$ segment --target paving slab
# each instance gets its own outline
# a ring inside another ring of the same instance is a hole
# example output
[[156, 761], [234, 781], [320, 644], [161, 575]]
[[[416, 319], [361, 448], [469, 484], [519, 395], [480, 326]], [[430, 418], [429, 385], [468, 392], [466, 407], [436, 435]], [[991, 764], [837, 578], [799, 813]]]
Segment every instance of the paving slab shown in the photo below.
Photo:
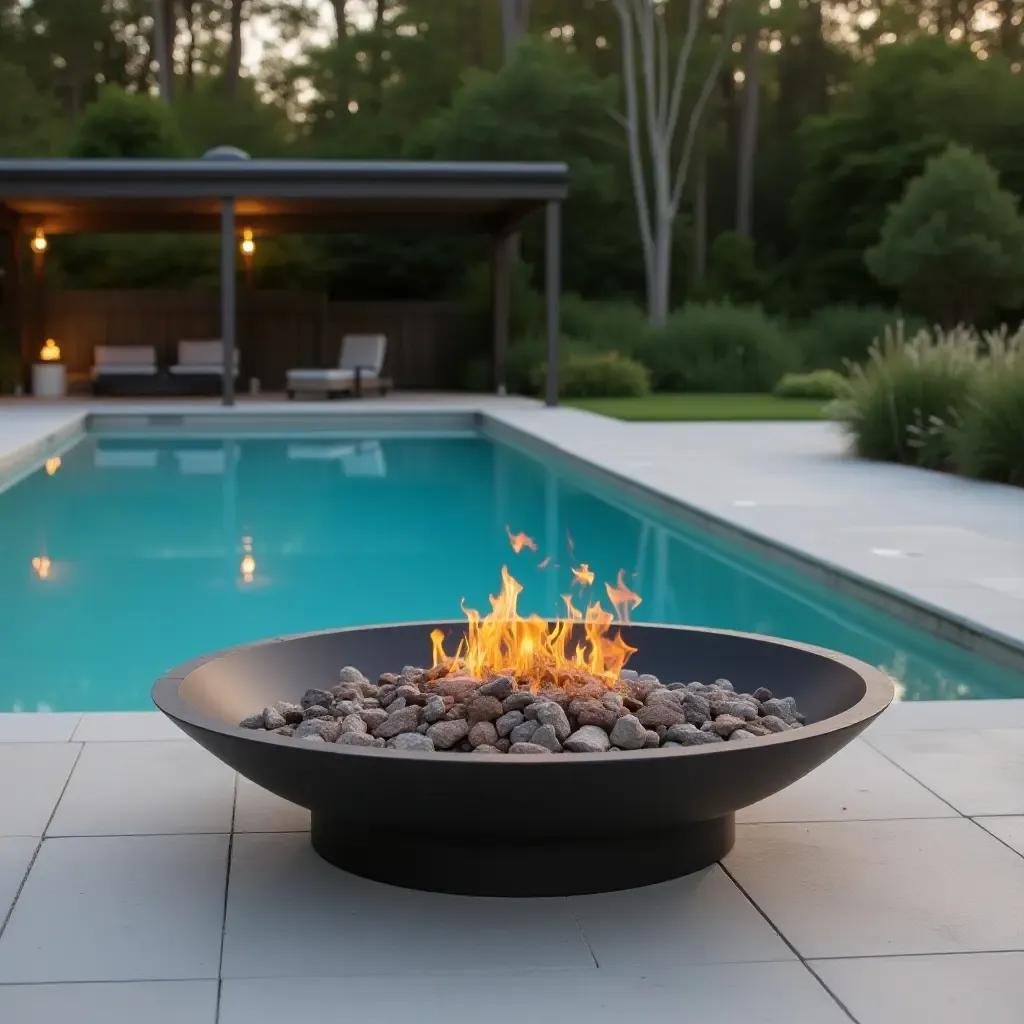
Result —
[[1024, 859], [966, 819], [921, 819], [901, 821], [822, 822], [803, 824], [739, 825], [736, 846], [724, 862], [726, 869], [804, 959], [1024, 949]]
[[235, 771], [190, 740], [177, 742], [161, 741], [139, 742], [100, 742], [86, 743], [47, 831], [48, 836], [174, 834], [231, 831]]
[[166, 980], [217, 978], [222, 928], [228, 837], [221, 835], [67, 838], [45, 839], [0, 941], [0, 983]]
[[215, 1024], [217, 1012], [217, 981], [152, 982], [68, 984], [0, 985], [0, 1019], [11, 1024], [158, 1024]]
[[812, 961], [810, 965], [860, 1024], [908, 1024], [913, 1021], [926, 1021], [930, 1024], [962, 1024], [966, 1021], [978, 1020], [988, 1024], [1019, 1024], [1024, 1016], [1024, 951], [933, 956], [916, 956]]
[[974, 819], [976, 823], [998, 838], [1024, 857], [1024, 816], [996, 816], [994, 817], [979, 817]]
[[25, 837], [0, 838], [0, 928], [5, 920], [13, 904], [19, 889], [28, 871], [39, 844], [38, 839]]
[[72, 738], [77, 741], [133, 742], [153, 740], [182, 740], [185, 735], [174, 723], [159, 711], [142, 712], [93, 712], [84, 714]]
[[0, 745], [0, 820], [0, 836], [41, 836], [55, 808], [81, 749], [80, 744], [64, 743], [5, 743]]
[[78, 713], [41, 713], [28, 712], [24, 713], [0, 713], [0, 743], [57, 742], [69, 741], [82, 716]]
[[234, 824], [235, 833], [260, 832], [308, 832], [310, 828], [310, 812], [263, 789], [250, 781], [239, 776], [237, 783]]

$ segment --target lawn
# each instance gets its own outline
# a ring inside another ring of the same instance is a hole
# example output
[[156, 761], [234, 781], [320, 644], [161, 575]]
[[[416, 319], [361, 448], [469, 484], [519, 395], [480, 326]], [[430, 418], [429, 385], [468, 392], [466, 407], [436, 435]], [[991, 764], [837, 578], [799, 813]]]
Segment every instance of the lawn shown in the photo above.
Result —
[[634, 421], [754, 421], [815, 420], [824, 418], [824, 408], [829, 403], [815, 399], [782, 399], [769, 394], [676, 394], [668, 393], [639, 398], [614, 398], [568, 399], [565, 404], [615, 418]]

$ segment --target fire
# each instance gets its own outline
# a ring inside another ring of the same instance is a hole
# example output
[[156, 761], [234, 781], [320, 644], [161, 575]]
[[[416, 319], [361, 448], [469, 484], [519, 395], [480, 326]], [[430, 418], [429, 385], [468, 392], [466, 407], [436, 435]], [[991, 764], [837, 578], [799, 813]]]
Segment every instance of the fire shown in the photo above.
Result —
[[45, 465], [45, 471], [48, 476], [52, 476], [57, 472], [61, 465], [61, 457], [53, 457], [46, 460]]
[[34, 557], [31, 562], [33, 570], [39, 579], [49, 579], [52, 564], [50, 559], [44, 555]]
[[60, 349], [53, 339], [47, 339], [40, 351], [40, 359], [45, 362], [54, 361], [59, 361], [60, 357]]
[[[567, 685], [597, 678], [610, 687], [617, 686], [622, 668], [635, 651], [613, 627], [616, 616], [595, 600], [580, 611], [569, 594], [563, 595], [566, 613], [551, 622], [537, 615], [521, 616], [518, 611], [518, 600], [523, 588], [504, 565], [501, 572], [502, 584], [499, 593], [490, 597], [491, 611], [485, 616], [463, 605], [468, 627], [451, 657], [444, 650], [444, 635], [440, 629], [432, 632], [434, 678], [466, 675], [483, 680], [499, 674], [512, 675], [520, 684], [535, 690], [546, 684]], [[606, 584], [607, 593], [620, 619], [628, 622], [629, 612], [641, 603], [641, 598], [624, 584], [624, 573], [620, 570], [615, 587]], [[591, 586], [595, 577], [586, 563], [572, 569], [575, 581]], [[536, 550], [530, 538], [507, 531], [515, 552], [526, 546]]]
[[518, 554], [525, 548], [536, 553], [537, 546], [534, 540], [524, 533], [513, 534], [510, 527], [506, 525], [506, 532], [515, 553]]

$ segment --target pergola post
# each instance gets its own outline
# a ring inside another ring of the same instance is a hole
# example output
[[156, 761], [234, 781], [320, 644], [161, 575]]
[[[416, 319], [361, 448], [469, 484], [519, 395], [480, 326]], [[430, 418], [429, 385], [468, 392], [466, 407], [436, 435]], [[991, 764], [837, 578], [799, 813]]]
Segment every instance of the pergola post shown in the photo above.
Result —
[[503, 233], [493, 238], [492, 253], [492, 330], [494, 385], [496, 395], [505, 395], [507, 391], [507, 354], [509, 338], [510, 300], [510, 249], [508, 236]]
[[558, 344], [560, 324], [559, 306], [561, 267], [561, 226], [560, 221], [561, 201], [551, 200], [546, 203], [545, 212], [545, 281], [547, 364], [545, 399], [548, 406], [555, 406], [558, 402]]
[[225, 406], [234, 405], [234, 391], [236, 348], [236, 295], [235, 266], [235, 211], [233, 198], [224, 198], [222, 202], [220, 243], [221, 247], [221, 338], [224, 361], [223, 368], [222, 401]]

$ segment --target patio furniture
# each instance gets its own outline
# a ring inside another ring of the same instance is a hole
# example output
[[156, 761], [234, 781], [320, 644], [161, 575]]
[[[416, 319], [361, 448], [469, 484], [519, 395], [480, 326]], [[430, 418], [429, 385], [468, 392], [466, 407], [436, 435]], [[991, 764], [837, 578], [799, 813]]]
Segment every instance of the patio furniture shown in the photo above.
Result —
[[[169, 368], [172, 381], [171, 390], [177, 394], [220, 394], [223, 380], [224, 356], [223, 342], [219, 340], [184, 340], [178, 342], [178, 362]], [[235, 354], [234, 374], [237, 379], [239, 369], [238, 349]]]
[[341, 394], [350, 393], [357, 397], [368, 391], [375, 391], [383, 395], [391, 388], [391, 380], [381, 376], [387, 347], [387, 337], [381, 334], [353, 334], [343, 336], [337, 368], [295, 369], [287, 371], [287, 395], [290, 400], [297, 394], [325, 394], [329, 399]]
[[154, 449], [127, 448], [117, 447], [110, 448], [96, 447], [94, 451], [94, 467], [105, 469], [153, 469], [158, 465], [159, 451]]
[[152, 394], [157, 390], [160, 380], [157, 367], [156, 350], [153, 346], [99, 346], [94, 347], [93, 364], [91, 375], [94, 393], [115, 395]]
[[67, 388], [67, 380], [66, 367], [62, 362], [50, 361], [34, 363], [32, 367], [32, 392], [35, 397], [44, 398], [60, 398], [65, 396]]
[[223, 447], [219, 446], [215, 448], [194, 448], [175, 451], [174, 455], [177, 461], [179, 472], [183, 475], [223, 475], [227, 467], [227, 454]]

